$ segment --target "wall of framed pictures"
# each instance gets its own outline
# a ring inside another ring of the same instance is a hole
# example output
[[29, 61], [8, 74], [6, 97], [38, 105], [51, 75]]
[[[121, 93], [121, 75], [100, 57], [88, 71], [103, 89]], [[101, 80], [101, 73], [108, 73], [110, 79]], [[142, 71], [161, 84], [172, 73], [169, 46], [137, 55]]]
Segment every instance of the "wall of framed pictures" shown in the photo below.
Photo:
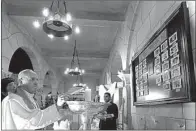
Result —
[[168, 103], [187, 102], [196, 100], [196, 92], [194, 74], [193, 61], [191, 47], [191, 43], [188, 14], [188, 10], [184, 1], [173, 13], [164, 24], [152, 37], [148, 42], [144, 48], [134, 56], [132, 63], [133, 81], [134, 101], [134, 105], [150, 105]]

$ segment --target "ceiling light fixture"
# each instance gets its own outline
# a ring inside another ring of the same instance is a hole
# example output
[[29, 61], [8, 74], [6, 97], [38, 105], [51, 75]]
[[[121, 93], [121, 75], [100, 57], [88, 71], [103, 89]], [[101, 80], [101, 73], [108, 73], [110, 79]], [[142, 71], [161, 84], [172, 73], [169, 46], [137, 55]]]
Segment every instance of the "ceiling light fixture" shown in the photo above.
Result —
[[[75, 39], [75, 44], [74, 48], [73, 57], [71, 63], [71, 67], [66, 69], [64, 73], [64, 74], [68, 74], [73, 76], [74, 75], [82, 75], [86, 72], [85, 71], [84, 69], [81, 69], [78, 56], [78, 52], [76, 48], [76, 41]], [[75, 59], [77, 59], [77, 61], [75, 64]]]
[[79, 75], [77, 75], [76, 83], [73, 84], [73, 87], [86, 87], [87, 85], [83, 83], [83, 79], [81, 75], [77, 76]]
[[[51, 34], [55, 37], [64, 37], [66, 41], [68, 39], [67, 35], [68, 36], [72, 34], [72, 30], [73, 28], [76, 34], [81, 31], [77, 25], [72, 26], [74, 25], [70, 22], [72, 22], [72, 18], [71, 14], [67, 11], [66, 4], [67, 3], [63, 0], [53, 0], [53, 1], [50, 7], [48, 8], [44, 8], [42, 12], [42, 14], [44, 17], [43, 28], [44, 32], [45, 32], [50, 35]], [[39, 23], [39, 21], [36, 22]], [[35, 27], [38, 28], [40, 27]], [[65, 37], [66, 35], [66, 39]], [[34, 23], [33, 24], [34, 26]]]

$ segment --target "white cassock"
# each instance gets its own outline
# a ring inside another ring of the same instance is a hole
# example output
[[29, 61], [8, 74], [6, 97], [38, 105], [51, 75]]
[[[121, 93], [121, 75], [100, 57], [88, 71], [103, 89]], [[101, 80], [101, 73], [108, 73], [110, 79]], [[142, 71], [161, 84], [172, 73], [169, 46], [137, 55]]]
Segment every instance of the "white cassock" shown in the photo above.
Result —
[[20, 130], [23, 129], [38, 129], [43, 128], [61, 119], [61, 117], [56, 107], [56, 105], [53, 105], [43, 110], [37, 107], [36, 102], [31, 97], [29, 93], [25, 92], [34, 107], [34, 109], [30, 109], [24, 101], [24, 99], [18, 95], [10, 93], [2, 102], [2, 128], [3, 130], [14, 129]]

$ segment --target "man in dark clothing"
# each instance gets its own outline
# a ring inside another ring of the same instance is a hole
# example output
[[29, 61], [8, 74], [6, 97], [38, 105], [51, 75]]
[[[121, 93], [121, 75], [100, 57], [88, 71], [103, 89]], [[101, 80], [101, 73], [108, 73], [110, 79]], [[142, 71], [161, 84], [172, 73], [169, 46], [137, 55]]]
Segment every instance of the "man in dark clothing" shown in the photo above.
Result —
[[107, 114], [105, 114], [103, 118], [100, 119], [100, 121], [99, 126], [100, 130], [117, 130], [117, 127], [116, 120], [118, 117], [118, 109], [117, 105], [112, 102], [111, 101], [111, 97], [110, 93], [106, 92], [104, 95], [104, 100], [106, 103], [110, 103], [110, 104], [107, 109], [107, 111], [106, 109]]
[[9, 78], [3, 78], [5, 79], [1, 79], [1, 102], [8, 94], [9, 93], [15, 93], [16, 91], [16, 84], [14, 80], [15, 79]]

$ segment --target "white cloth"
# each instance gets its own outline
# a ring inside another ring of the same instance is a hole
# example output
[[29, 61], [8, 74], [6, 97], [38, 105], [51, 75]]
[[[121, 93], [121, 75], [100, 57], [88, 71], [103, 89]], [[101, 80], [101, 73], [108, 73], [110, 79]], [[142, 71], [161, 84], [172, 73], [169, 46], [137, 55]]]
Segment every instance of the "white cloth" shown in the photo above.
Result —
[[43, 128], [53, 123], [61, 118], [57, 109], [55, 105], [53, 105], [43, 110], [40, 109], [35, 106], [35, 109], [30, 109], [23, 99], [23, 98], [18, 95], [14, 94], [9, 94], [2, 102], [2, 128], [3, 130], [14, 129], [20, 130], [23, 129], [38, 129]]

